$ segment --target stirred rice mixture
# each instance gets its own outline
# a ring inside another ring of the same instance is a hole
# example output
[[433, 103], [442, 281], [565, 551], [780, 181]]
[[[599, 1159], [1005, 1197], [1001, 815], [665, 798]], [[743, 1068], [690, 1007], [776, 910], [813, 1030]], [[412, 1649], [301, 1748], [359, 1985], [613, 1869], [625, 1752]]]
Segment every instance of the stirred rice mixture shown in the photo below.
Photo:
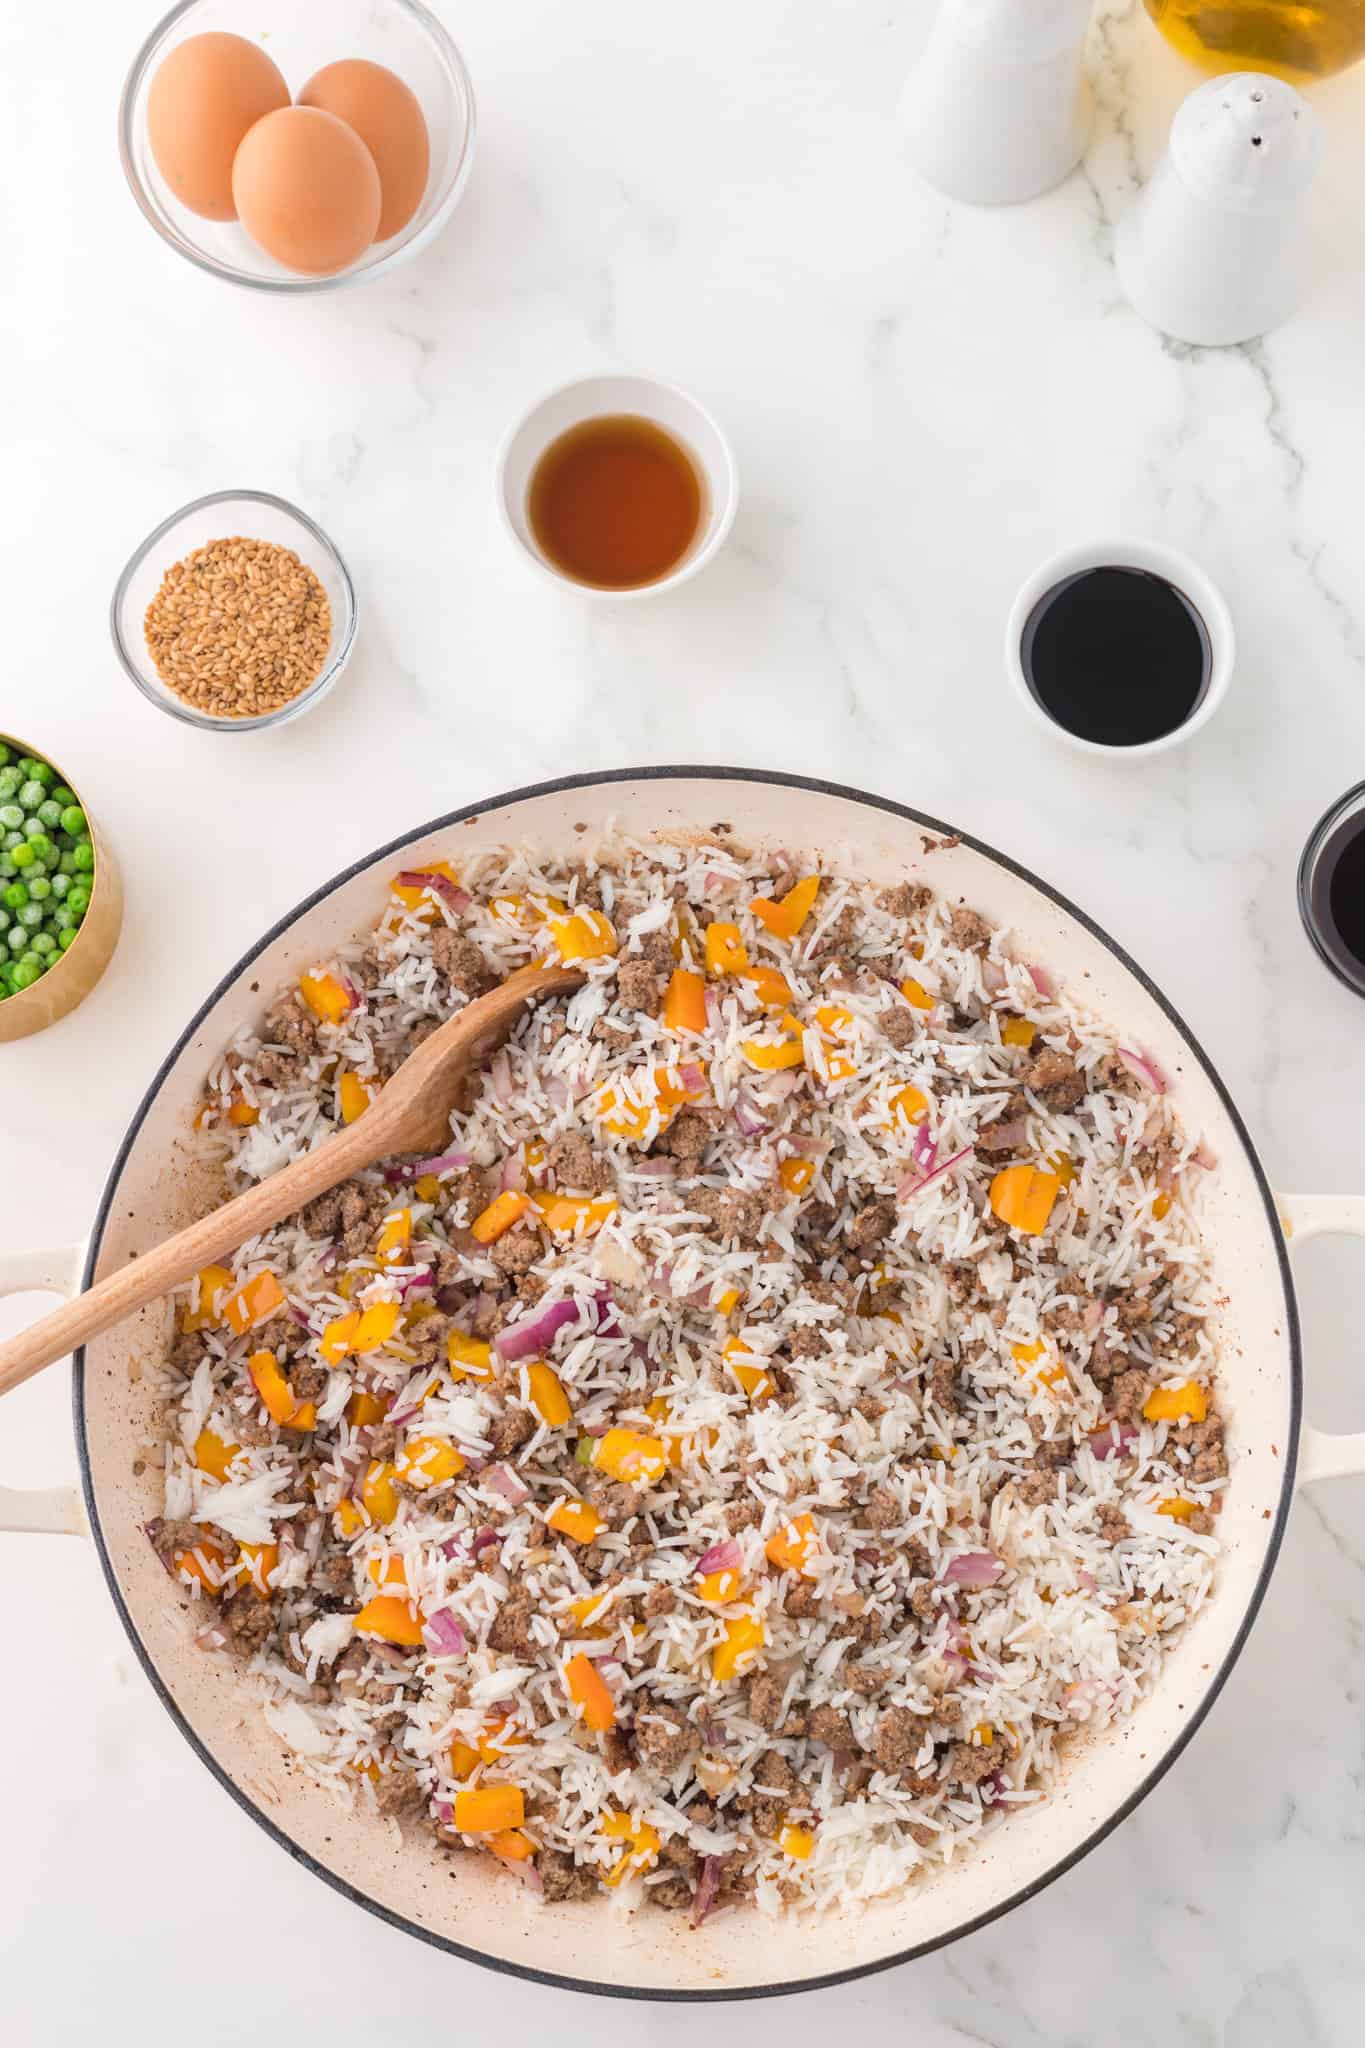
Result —
[[700, 844], [608, 842], [570, 864], [538, 868], [514, 850], [400, 877], [376, 934], [310, 971], [214, 1068], [202, 1120], [234, 1190], [268, 1173], [358, 1114], [420, 1036], [519, 964], [555, 953], [584, 966], [586, 986], [525, 1016], [439, 1156], [360, 1178], [199, 1276], [180, 1303], [166, 1382], [165, 1512], [148, 1533], [194, 1607], [198, 1642], [245, 1662], [277, 1737], [341, 1798], [431, 1829], [434, 1849], [492, 1853], [548, 1900], [606, 1896], [704, 1914], [745, 1897], [764, 1910], [874, 1898], [1046, 1795], [1072, 1729], [1128, 1713], [1212, 1584], [1224, 1459], [1195, 1212], [1203, 1154], [1179, 1126], [1159, 1072], [1027, 964], [971, 909], [906, 884], [883, 893], [779, 855], [760, 859], [720, 831]]

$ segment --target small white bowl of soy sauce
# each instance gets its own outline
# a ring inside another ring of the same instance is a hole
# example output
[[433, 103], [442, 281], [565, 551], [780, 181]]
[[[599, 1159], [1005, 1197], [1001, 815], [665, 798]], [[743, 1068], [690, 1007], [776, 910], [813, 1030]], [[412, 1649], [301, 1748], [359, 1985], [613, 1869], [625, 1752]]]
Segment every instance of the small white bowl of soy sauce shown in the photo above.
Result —
[[1132, 760], [1167, 751], [1192, 736], [1210, 719], [1227, 692], [1235, 656], [1235, 631], [1225, 599], [1199, 565], [1180, 552], [1152, 541], [1114, 540], [1066, 550], [1043, 565], [1024, 585], [1011, 608], [1006, 641], [1006, 670], [1026, 710], [1055, 737], [1089, 754]]
[[1321, 817], [1310, 836], [1300, 862], [1297, 885], [1300, 914], [1311, 943], [1328, 969], [1355, 994], [1365, 995], [1365, 782], [1353, 787]]

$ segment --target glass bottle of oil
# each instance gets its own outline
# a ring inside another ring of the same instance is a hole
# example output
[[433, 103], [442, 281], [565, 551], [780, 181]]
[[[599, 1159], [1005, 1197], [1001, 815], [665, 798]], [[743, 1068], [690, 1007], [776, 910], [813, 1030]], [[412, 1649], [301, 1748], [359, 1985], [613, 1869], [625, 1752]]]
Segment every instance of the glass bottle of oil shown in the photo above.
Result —
[[1264, 70], [1299, 85], [1338, 73], [1365, 56], [1365, 0], [1143, 0], [1149, 14], [1175, 48], [1213, 73]]

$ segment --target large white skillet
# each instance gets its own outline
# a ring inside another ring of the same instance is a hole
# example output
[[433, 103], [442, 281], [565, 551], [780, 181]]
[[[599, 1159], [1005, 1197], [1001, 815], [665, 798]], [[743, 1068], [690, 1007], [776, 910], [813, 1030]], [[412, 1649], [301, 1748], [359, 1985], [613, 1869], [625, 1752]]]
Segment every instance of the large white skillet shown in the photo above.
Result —
[[1333, 1231], [1365, 1236], [1365, 1201], [1273, 1197], [1239, 1116], [1207, 1057], [1143, 973], [1083, 914], [1009, 860], [967, 839], [927, 851], [949, 828], [893, 803], [810, 780], [710, 769], [656, 769], [562, 780], [450, 815], [339, 876], [282, 920], [215, 990], [158, 1071], [114, 1163], [87, 1247], [0, 1258], [0, 1293], [35, 1287], [70, 1293], [186, 1223], [210, 1198], [192, 1158], [190, 1122], [211, 1058], [238, 1027], [256, 1018], [273, 989], [373, 922], [395, 869], [509, 840], [566, 853], [611, 819], [638, 833], [693, 833], [725, 821], [750, 843], [816, 850], [879, 883], [918, 877], [1011, 927], [1021, 956], [1042, 962], [1167, 1071], [1184, 1119], [1203, 1129], [1219, 1163], [1209, 1222], [1233, 1471], [1219, 1530], [1225, 1545], [1215, 1597], [1169, 1660], [1158, 1688], [1125, 1725], [1078, 1746], [1051, 1802], [1004, 1827], [985, 1848], [897, 1899], [816, 1923], [755, 1927], [748, 1914], [723, 1915], [693, 1933], [682, 1916], [648, 1911], [625, 1922], [590, 1904], [535, 1912], [488, 1859], [459, 1858], [457, 1882], [423, 1836], [401, 1841], [389, 1822], [364, 1816], [342, 1826], [330, 1801], [282, 1768], [278, 1744], [258, 1714], [245, 1716], [214, 1664], [195, 1650], [140, 1525], [160, 1509], [155, 1472], [134, 1477], [135, 1452], [156, 1430], [139, 1362], [164, 1341], [165, 1309], [149, 1309], [74, 1359], [74, 1416], [83, 1492], [0, 1493], [0, 1528], [91, 1534], [134, 1649], [174, 1720], [225, 1787], [278, 1842], [346, 1895], [404, 1929], [476, 1961], [582, 1989], [669, 1998], [753, 1995], [827, 1983], [923, 1953], [1015, 1906], [1077, 1860], [1133, 1809], [1181, 1751], [1229, 1674], [1265, 1592], [1296, 1483], [1365, 1470], [1365, 1435], [1333, 1438], [1300, 1426], [1301, 1359], [1286, 1241]]

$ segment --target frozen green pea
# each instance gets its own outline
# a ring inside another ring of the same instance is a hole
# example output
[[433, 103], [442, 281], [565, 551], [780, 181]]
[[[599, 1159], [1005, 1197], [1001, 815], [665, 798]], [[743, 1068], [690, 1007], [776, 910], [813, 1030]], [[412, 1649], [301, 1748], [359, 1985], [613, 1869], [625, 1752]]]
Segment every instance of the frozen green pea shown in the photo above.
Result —
[[28, 890], [24, 883], [17, 880], [8, 884], [0, 894], [0, 899], [9, 910], [14, 911], [23, 907], [29, 900]]
[[62, 809], [60, 816], [60, 822], [63, 830], [77, 838], [87, 832], [87, 822], [85, 814], [79, 805], [71, 804]]
[[22, 829], [25, 818], [24, 810], [18, 803], [5, 803], [0, 809], [0, 824], [8, 832]]
[[35, 933], [32, 940], [32, 950], [42, 957], [50, 956], [58, 950], [57, 940], [44, 928]]
[[36, 860], [31, 841], [24, 841], [12, 849], [11, 857], [15, 865], [21, 872], [32, 866]]
[[87, 840], [78, 844], [73, 850], [73, 856], [76, 872], [89, 873], [93, 871], [95, 863], [94, 848]]
[[78, 916], [82, 915], [88, 907], [90, 900], [90, 889], [81, 883], [70, 890], [66, 898], [66, 905]]
[[41, 904], [30, 900], [17, 913], [18, 922], [32, 932], [44, 923], [45, 913]]
[[45, 829], [51, 830], [61, 827], [63, 819], [63, 808], [55, 799], [48, 797], [38, 807], [37, 815]]
[[43, 785], [45, 789], [51, 787], [56, 781], [55, 771], [47, 763], [33, 758], [30, 765], [30, 773], [33, 780]]
[[59, 898], [65, 897], [73, 885], [71, 876], [59, 871], [50, 876], [50, 885], [52, 894]]
[[31, 900], [44, 902], [52, 896], [52, 884], [46, 875], [39, 875], [32, 878], [27, 885]]
[[41, 966], [31, 966], [20, 960], [11, 970], [10, 978], [15, 992], [21, 992], [31, 986], [40, 978]]
[[26, 811], [33, 812], [45, 798], [46, 792], [43, 783], [32, 777], [22, 785], [18, 792], [18, 801]]
[[59, 945], [63, 951], [70, 947], [78, 935], [78, 928], [74, 925], [62, 927], [59, 933]]

